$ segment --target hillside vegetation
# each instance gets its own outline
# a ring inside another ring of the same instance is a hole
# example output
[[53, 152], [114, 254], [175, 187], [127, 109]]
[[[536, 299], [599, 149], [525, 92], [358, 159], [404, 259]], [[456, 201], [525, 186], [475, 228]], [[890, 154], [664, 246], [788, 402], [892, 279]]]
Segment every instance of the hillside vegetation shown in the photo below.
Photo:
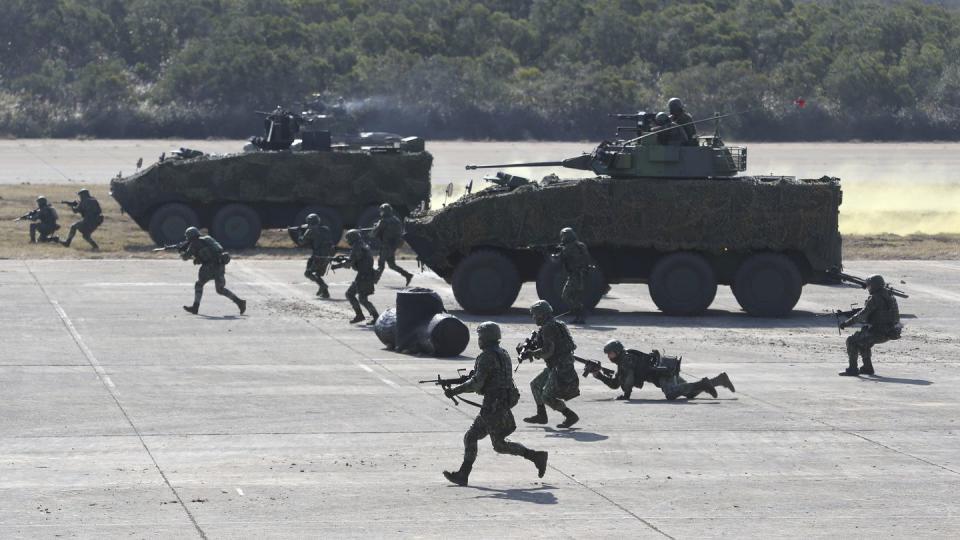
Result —
[[698, 2], [638, 0], [6, 0], [0, 24], [0, 132], [17, 136], [181, 137], [246, 136], [260, 127], [253, 110], [293, 103], [316, 91], [331, 100], [344, 95], [348, 107], [367, 129], [395, 130], [432, 137], [574, 139], [609, 136], [615, 124], [606, 113], [662, 109], [668, 97], [681, 96], [696, 117], [716, 112], [749, 111], [724, 123], [728, 133], [752, 140], [956, 138], [960, 129], [960, 10], [924, 2], [725, 0]]

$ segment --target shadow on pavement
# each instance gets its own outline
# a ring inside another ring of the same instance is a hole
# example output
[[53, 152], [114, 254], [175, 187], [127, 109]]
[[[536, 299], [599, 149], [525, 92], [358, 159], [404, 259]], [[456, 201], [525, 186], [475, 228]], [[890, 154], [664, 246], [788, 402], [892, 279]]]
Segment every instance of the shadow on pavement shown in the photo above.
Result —
[[230, 315], [214, 316], [202, 314], [197, 314], [196, 316], [209, 320], [236, 320], [242, 317], [239, 315]]
[[680, 398], [673, 400], [668, 400], [664, 398], [658, 399], [637, 399], [633, 398], [624, 402], [628, 404], [657, 404], [680, 405], [716, 405], [723, 401], [736, 401], [736, 398], [713, 398], [708, 396], [704, 398], [693, 398], [695, 399]]
[[553, 486], [545, 484], [536, 488], [519, 488], [503, 490], [473, 486], [467, 486], [468, 488], [490, 493], [487, 495], [481, 495], [475, 498], [480, 498], [503, 499], [538, 504], [557, 504], [557, 497], [550, 491], [556, 488]]
[[859, 380], [880, 383], [887, 383], [902, 384], [924, 386], [935, 384], [931, 381], [920, 379], [913, 379], [901, 378], [887, 377], [876, 375], [871, 376], [863, 375]]
[[566, 438], [574, 440], [578, 442], [597, 442], [609, 439], [608, 436], [591, 432], [583, 431], [578, 428], [573, 428], [562, 430], [556, 430], [550, 427], [543, 427], [544, 431], [547, 437], [562, 438]]

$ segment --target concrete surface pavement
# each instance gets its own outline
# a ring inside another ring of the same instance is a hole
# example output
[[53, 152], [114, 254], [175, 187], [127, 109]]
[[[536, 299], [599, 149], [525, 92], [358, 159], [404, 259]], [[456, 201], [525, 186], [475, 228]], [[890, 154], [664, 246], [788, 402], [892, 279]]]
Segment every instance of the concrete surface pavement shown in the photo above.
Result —
[[[815, 314], [864, 300], [863, 290], [807, 286], [797, 313], [786, 319], [760, 320], [742, 315], [725, 287], [705, 318], [672, 318], [656, 313], [643, 285], [616, 285], [585, 327], [572, 327], [580, 355], [600, 359], [602, 343], [616, 336], [632, 347], [684, 354], [684, 372], [694, 378], [728, 371], [739, 392], [720, 391], [719, 399], [667, 402], [655, 387], [636, 391], [631, 402], [613, 402], [614, 392], [592, 379], [582, 380], [580, 397], [570, 403], [583, 419], [574, 430], [522, 426], [510, 439], [550, 452], [550, 467], [542, 481], [525, 459], [496, 455], [484, 439], [469, 488], [450, 486], [440, 472], [460, 465], [463, 435], [475, 410], [467, 406], [453, 407], [438, 388], [414, 382], [472, 366], [475, 338], [462, 359], [429, 359], [385, 352], [371, 330], [346, 324], [351, 312], [343, 297], [351, 272], [332, 274], [333, 302], [314, 299], [314, 286], [302, 277], [302, 261], [236, 261], [227, 268], [228, 286], [251, 303], [244, 317], [209, 285], [198, 317], [179, 308], [191, 300], [196, 267], [167, 257], [149, 261], [0, 261], [2, 413], [0, 417], [0, 537], [272, 538], [323, 537], [629, 537], [633, 538], [794, 537], [814, 538], [955, 537], [960, 533], [960, 365], [959, 354], [960, 262], [854, 262], [847, 266], [855, 273], [880, 272], [912, 294], [900, 303], [907, 327], [902, 340], [876, 347], [877, 377], [838, 378], [847, 360], [832, 318]], [[503, 318], [506, 349], [528, 335], [532, 327], [522, 307], [534, 301], [535, 289], [528, 284], [514, 310]], [[522, 394], [517, 420], [534, 410], [527, 383], [541, 367], [524, 363], [516, 375]], [[389, 307], [403, 280], [388, 270], [373, 300], [379, 308]], [[456, 314], [450, 289], [433, 274], [418, 274], [413, 284], [437, 288]], [[474, 331], [478, 317], [461, 314]]]

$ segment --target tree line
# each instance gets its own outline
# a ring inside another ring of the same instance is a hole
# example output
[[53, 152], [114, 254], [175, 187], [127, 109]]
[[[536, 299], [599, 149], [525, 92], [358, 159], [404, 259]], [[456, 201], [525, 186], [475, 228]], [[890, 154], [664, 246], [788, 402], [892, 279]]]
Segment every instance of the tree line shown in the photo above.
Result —
[[192, 137], [254, 135], [261, 123], [252, 110], [294, 104], [315, 93], [330, 101], [340, 96], [363, 128], [413, 133], [433, 138], [574, 139], [609, 137], [616, 124], [607, 113], [664, 109], [667, 98], [680, 97], [696, 118], [719, 112], [747, 111], [723, 123], [727, 135], [759, 140], [932, 139], [956, 138], [960, 130], [960, 11], [955, 6], [926, 2], [746, 0], [679, 1], [651, 0], [6, 0], [0, 24], [0, 133], [17, 136]]

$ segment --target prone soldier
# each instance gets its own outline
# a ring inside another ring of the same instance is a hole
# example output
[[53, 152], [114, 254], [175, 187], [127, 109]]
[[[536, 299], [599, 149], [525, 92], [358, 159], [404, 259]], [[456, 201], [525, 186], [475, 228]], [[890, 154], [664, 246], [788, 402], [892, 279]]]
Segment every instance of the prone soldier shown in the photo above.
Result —
[[578, 415], [568, 408], [565, 401], [579, 396], [579, 381], [574, 366], [573, 352], [576, 346], [566, 325], [562, 322], [554, 318], [552, 308], [548, 302], [541, 300], [531, 306], [530, 311], [535, 323], [539, 326], [538, 335], [539, 348], [530, 352], [533, 357], [545, 359], [546, 368], [529, 383], [536, 403], [537, 411], [535, 415], [523, 419], [527, 423], [546, 424], [548, 420], [545, 405], [563, 414], [565, 420], [556, 427], [568, 428], [574, 425], [579, 419]]
[[185, 231], [185, 244], [179, 255], [184, 261], [192, 258], [195, 265], [200, 265], [198, 279], [195, 284], [195, 292], [193, 305], [183, 307], [184, 311], [197, 315], [203, 293], [203, 289], [206, 283], [213, 279], [217, 293], [230, 299], [238, 306], [241, 315], [245, 313], [247, 302], [225, 287], [225, 267], [230, 261], [230, 256], [212, 236], [201, 236], [199, 229], [195, 227], [188, 227]]
[[697, 140], [697, 132], [693, 117], [686, 111], [682, 102], [679, 98], [673, 97], [668, 102], [668, 108], [671, 121], [680, 126], [685, 133], [690, 144], [695, 144]]
[[591, 374], [612, 389], [621, 389], [622, 393], [616, 400], [629, 400], [634, 387], [640, 389], [646, 381], [660, 388], [669, 401], [682, 396], [692, 400], [703, 391], [717, 398], [716, 386], [722, 386], [735, 393], [735, 389], [728, 375], [724, 372], [713, 378], [703, 378], [696, 382], [690, 383], [680, 376], [680, 359], [661, 355], [656, 349], [651, 355], [635, 350], [626, 350], [619, 340], [611, 340], [604, 346], [603, 350], [609, 360], [618, 367], [614, 374], [605, 373], [598, 364], [588, 363], [583, 375]]
[[[846, 340], [849, 367], [838, 375], [844, 376], [873, 375], [875, 371], [872, 362], [872, 346], [900, 338], [902, 329], [897, 301], [880, 275], [871, 275], [866, 280], [866, 286], [870, 294], [865, 303], [863, 309], [855, 311], [847, 320], [840, 323], [841, 330], [861, 322], [864, 326]], [[862, 362], [862, 367], [858, 367], [858, 356]]]
[[81, 217], [80, 220], [72, 224], [68, 236], [62, 243], [63, 246], [69, 247], [78, 230], [84, 239], [89, 243], [94, 251], [100, 248], [92, 238], [92, 234], [103, 222], [102, 210], [97, 200], [91, 196], [89, 190], [82, 189], [77, 192], [80, 201], [62, 201], [69, 206], [74, 213], [79, 213]]
[[[56, 210], [50, 205], [44, 196], [40, 196], [36, 198], [37, 208], [18, 218], [14, 221], [27, 220], [32, 221], [29, 227], [30, 243], [59, 242], [59, 238], [51, 235], [61, 227], [57, 224], [58, 216]], [[36, 237], [39, 232], [39, 239]]]
[[587, 289], [589, 271], [591, 267], [591, 257], [585, 244], [579, 241], [573, 228], [567, 227], [560, 231], [561, 244], [559, 252], [554, 256], [563, 266], [567, 275], [561, 294], [561, 298], [569, 307], [571, 313], [574, 317], [572, 323], [585, 324], [585, 311], [584, 306]]
[[304, 276], [318, 284], [317, 296], [326, 299], [330, 298], [329, 289], [322, 277], [326, 272], [331, 256], [336, 252], [330, 229], [324, 225], [317, 214], [312, 213], [307, 216], [305, 225], [288, 229], [293, 240], [299, 247], [309, 247], [312, 255], [308, 258]]
[[465, 392], [475, 392], [483, 397], [479, 413], [464, 436], [464, 457], [460, 468], [455, 472], [443, 471], [445, 478], [451, 482], [465, 487], [478, 453], [478, 441], [489, 435], [494, 449], [497, 453], [520, 456], [532, 462], [537, 467], [538, 477], [542, 478], [546, 470], [548, 452], [529, 449], [518, 443], [505, 439], [516, 430], [516, 423], [511, 409], [518, 403], [519, 393], [513, 381], [511, 359], [509, 353], [500, 347], [501, 331], [495, 322], [483, 322], [477, 328], [478, 341], [482, 352], [476, 359], [473, 372], [465, 382], [455, 387], [445, 389], [445, 394], [451, 398]]
[[408, 287], [414, 276], [396, 264], [395, 255], [402, 242], [403, 224], [396, 215], [391, 205], [384, 203], [379, 208], [381, 218], [372, 229], [371, 234], [374, 238], [378, 239], [380, 244], [376, 278], [378, 282], [387, 265], [404, 277]]
[[356, 271], [356, 277], [346, 292], [346, 296], [355, 312], [355, 318], [350, 321], [351, 324], [362, 322], [365, 318], [361, 309], [361, 305], [366, 308], [372, 319], [366, 324], [371, 325], [375, 324], [379, 314], [368, 298], [374, 293], [377, 275], [373, 267], [373, 258], [370, 248], [363, 239], [359, 230], [351, 229], [345, 235], [347, 241], [351, 248], [349, 258], [342, 262], [335, 262], [330, 268], [337, 269], [348, 266]]

